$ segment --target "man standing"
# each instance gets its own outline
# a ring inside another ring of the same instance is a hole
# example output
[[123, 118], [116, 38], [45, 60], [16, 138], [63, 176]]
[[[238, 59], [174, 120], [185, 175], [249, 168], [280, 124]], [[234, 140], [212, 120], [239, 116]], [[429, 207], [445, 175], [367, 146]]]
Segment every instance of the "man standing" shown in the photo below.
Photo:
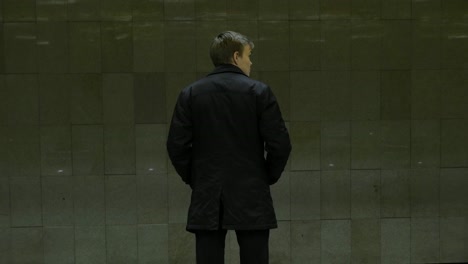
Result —
[[197, 264], [223, 264], [226, 230], [235, 230], [240, 250], [241, 264], [267, 264], [269, 257], [269, 229], [278, 227], [269, 187], [278, 181], [287, 162], [291, 149], [290, 139], [274, 94], [266, 84], [249, 78], [251, 65], [250, 56], [255, 44], [246, 37], [236, 32], [228, 31], [220, 34], [214, 39], [210, 49], [210, 55], [215, 68], [213, 72], [183, 89], [178, 98], [173, 114], [167, 142], [167, 150], [172, 163], [184, 182], [191, 186], [192, 193], [186, 229], [196, 235], [196, 252]]

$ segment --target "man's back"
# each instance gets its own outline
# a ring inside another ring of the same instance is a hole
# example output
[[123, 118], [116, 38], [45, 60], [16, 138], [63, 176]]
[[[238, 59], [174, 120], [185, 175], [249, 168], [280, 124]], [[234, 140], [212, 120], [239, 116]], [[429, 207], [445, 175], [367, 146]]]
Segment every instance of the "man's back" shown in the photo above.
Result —
[[[277, 181], [283, 170], [291, 148], [288, 134], [274, 95], [267, 85], [249, 78], [238, 67], [231, 65], [223, 65], [216, 68], [211, 74], [187, 87], [181, 92], [175, 109], [168, 140], [168, 151], [175, 168], [184, 180], [193, 190], [187, 229], [217, 229], [219, 224], [219, 209], [221, 202], [226, 209], [223, 214], [223, 228], [229, 229], [272, 228], [276, 227], [276, 219], [270, 194], [269, 185]], [[265, 161], [264, 152], [265, 148], [268, 154]]]
[[[267, 85], [249, 78], [252, 63], [250, 57], [255, 44], [246, 37], [236, 32], [227, 31], [220, 34], [214, 39], [210, 49], [210, 56], [215, 67], [212, 73], [182, 90], [177, 100], [168, 134], [167, 147], [169, 157], [177, 172], [185, 183], [189, 184], [192, 189], [191, 201], [188, 214], [186, 230], [196, 234], [196, 255], [198, 264], [215, 263], [224, 264], [225, 237], [228, 229], [235, 230], [240, 250], [241, 264], [267, 264], [269, 257], [268, 248], [269, 230], [278, 227], [269, 186], [278, 181], [288, 159], [291, 148], [288, 132], [283, 121], [277, 101], [271, 90]], [[268, 154], [264, 158], [264, 150]]]
[[[253, 80], [242, 74], [235, 72], [230, 67], [226, 67], [191, 85], [191, 102], [193, 125], [193, 153], [194, 161], [210, 158], [224, 159], [229, 163], [235, 163], [240, 166], [230, 169], [244, 170], [250, 167], [264, 173], [264, 150], [263, 139], [259, 133], [258, 126], [259, 112], [256, 98], [267, 88], [264, 84]], [[221, 164], [211, 164], [215, 167]], [[227, 169], [221, 167], [218, 169]]]

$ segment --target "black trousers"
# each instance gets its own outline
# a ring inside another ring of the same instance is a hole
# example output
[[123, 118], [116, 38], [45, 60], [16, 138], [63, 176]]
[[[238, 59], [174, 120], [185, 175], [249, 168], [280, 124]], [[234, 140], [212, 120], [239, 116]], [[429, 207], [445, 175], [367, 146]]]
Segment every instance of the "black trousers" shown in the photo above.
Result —
[[[240, 249], [240, 264], [269, 264], [269, 229], [266, 230], [236, 230], [237, 241]], [[195, 232], [196, 238], [196, 264], [224, 264], [225, 238], [228, 230], [220, 230], [212, 231], [202, 230]]]

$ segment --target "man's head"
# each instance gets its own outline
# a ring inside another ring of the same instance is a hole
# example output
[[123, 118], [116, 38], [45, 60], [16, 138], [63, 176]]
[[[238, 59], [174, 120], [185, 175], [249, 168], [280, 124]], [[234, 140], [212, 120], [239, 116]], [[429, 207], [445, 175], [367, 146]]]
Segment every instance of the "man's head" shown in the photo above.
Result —
[[238, 66], [246, 75], [250, 76], [250, 68], [252, 64], [250, 60], [250, 54], [255, 45], [247, 37], [239, 33], [231, 31], [227, 31], [219, 34], [213, 41], [210, 50], [210, 56], [214, 66], [218, 66], [224, 64], [232, 64]]

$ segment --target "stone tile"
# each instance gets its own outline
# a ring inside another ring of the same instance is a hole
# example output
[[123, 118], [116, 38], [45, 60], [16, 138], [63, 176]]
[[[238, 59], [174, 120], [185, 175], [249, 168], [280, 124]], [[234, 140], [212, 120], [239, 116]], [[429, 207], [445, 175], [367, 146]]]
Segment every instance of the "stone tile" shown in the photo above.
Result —
[[100, 2], [97, 2], [93, 0], [81, 0], [79, 1], [73, 2], [73, 4], [69, 4], [67, 7], [68, 16], [69, 20], [74, 21], [96, 21], [100, 20]]
[[130, 175], [126, 176], [122, 175], [116, 175], [112, 176], [106, 176], [105, 189], [106, 187], [106, 225], [130, 225], [137, 224], [137, 192], [136, 175]]
[[[356, 19], [351, 22], [350, 54], [351, 64], [351, 68], [354, 70], [375, 70], [381, 68], [382, 36], [381, 32], [383, 31], [381, 20], [366, 20]], [[357, 1], [352, 1], [353, 3], [357, 2], [356, 5], [360, 5], [363, 1], [367, 2], [365, 6], [370, 9], [380, 2], [365, 0], [359, 0]], [[364, 13], [356, 12], [356, 16], [366, 16], [379, 15], [377, 14], [367, 13], [364, 8], [355, 7], [358, 8]]]
[[238, 244], [236, 234], [234, 230], [228, 230], [226, 238], [226, 247], [225, 258], [225, 262], [231, 264], [240, 264], [240, 253]]
[[73, 193], [72, 189], [73, 179], [69, 177], [42, 177], [42, 217], [44, 226], [74, 226], [74, 208]]
[[35, 264], [44, 263], [44, 251], [43, 228], [41, 227], [21, 227], [17, 228], [11, 228], [11, 239], [10, 244], [11, 248], [10, 255], [11, 257], [9, 263], [14, 264], [19, 264], [28, 263]]
[[321, 101], [319, 97], [320, 93], [321, 77], [318, 71], [294, 71], [290, 73], [290, 102], [288, 102], [290, 106], [290, 120], [293, 122], [300, 121], [298, 122], [309, 121], [319, 121], [321, 117]]
[[[33, 73], [37, 71], [37, 48], [36, 41], [37, 39], [36, 24], [28, 22], [26, 23], [7, 23], [3, 25], [4, 55], [5, 71], [9, 73]], [[14, 1], [9, 0], [5, 2], [11, 5]], [[31, 2], [31, 0], [26, 1], [22, 3]], [[4, 12], [6, 18], [7, 13]]]
[[[441, 51], [442, 69], [467, 69], [468, 51], [468, 41], [466, 38], [462, 37], [468, 33], [468, 26], [463, 22], [454, 22], [454, 20], [447, 20], [441, 23], [442, 29], [442, 39]], [[462, 8], [459, 10], [467, 10]], [[466, 11], [465, 13], [465, 20], [466, 18]]]
[[206, 0], [208, 1], [195, 1], [195, 18], [198, 20], [221, 21], [226, 19], [227, 13], [227, 1]]
[[[291, 48], [290, 55], [290, 69], [293, 71], [308, 71], [319, 70], [321, 66], [321, 30], [319, 21], [290, 21], [290, 44]], [[319, 0], [313, 0], [312, 3], [307, 2], [307, 6], [317, 4]], [[313, 16], [313, 11], [311, 13], [303, 16]], [[301, 11], [297, 10], [295, 14], [301, 14]], [[296, 3], [290, 3], [293, 4], [299, 3], [299, 1], [293, 1]]]
[[320, 113], [322, 121], [335, 121], [350, 120], [351, 118], [352, 102], [349, 100], [352, 96], [350, 81], [351, 75], [349, 71], [321, 71], [320, 98]]
[[86, 175], [100, 175], [104, 174], [104, 170], [103, 129], [103, 125], [72, 125], [72, 153], [73, 175], [85, 176]]
[[31, 0], [23, 1], [19, 3], [13, 0], [3, 0], [3, 16], [5, 21], [34, 21], [36, 16], [35, 7], [35, 1]]
[[381, 119], [388, 120], [403, 120], [410, 119], [411, 115], [411, 71], [381, 71]]
[[381, 170], [381, 186], [382, 190], [381, 197], [381, 217], [389, 218], [402, 217], [410, 217], [410, 171], [406, 170]]
[[137, 185], [138, 207], [138, 224], [163, 224], [168, 223], [168, 183], [167, 174], [158, 174], [154, 175], [137, 175]]
[[411, 223], [409, 218], [396, 218], [390, 219], [382, 219], [381, 222], [381, 264], [387, 264], [410, 263], [410, 227]]
[[444, 18], [451, 19], [459, 19], [466, 18], [466, 11], [468, 7], [466, 1], [460, 0], [449, 0], [445, 1], [440, 1], [442, 5], [442, 14]]
[[451, 120], [442, 120], [441, 127], [441, 167], [464, 167], [468, 166], [468, 141], [465, 136], [468, 131], [468, 121], [463, 119], [455, 119]]
[[[236, 22], [243, 22], [249, 20], [253, 21], [257, 21], [258, 17], [259, 7], [259, 3], [258, 5], [259, 0], [227, 0], [227, 18]], [[236, 29], [231, 29], [237, 32], [245, 32], [243, 31], [239, 31]], [[231, 28], [233, 27], [228, 27]]]
[[104, 124], [134, 124], [134, 84], [133, 75], [129, 74], [103, 74], [103, 118]]
[[351, 259], [351, 220], [322, 220], [321, 229], [321, 263], [323, 264], [334, 263], [338, 264], [343, 263], [350, 263]]
[[261, 20], [267, 20], [271, 21], [276, 20], [287, 20], [288, 18], [289, 12], [289, 1], [280, 1], [262, 0], [258, 0], [258, 19]]
[[70, 80], [71, 94], [71, 116], [72, 124], [102, 124], [103, 120], [102, 99], [102, 76], [97, 74], [83, 74], [81, 75], [77, 74], [71, 76]]
[[440, 120], [412, 120], [411, 125], [411, 168], [436, 168], [440, 167], [440, 153], [441, 145]]
[[43, 233], [44, 237], [44, 262], [47, 263], [56, 264], [54, 263], [60, 264], [75, 263], [75, 248], [74, 239], [75, 241], [74, 232], [74, 227], [72, 226], [70, 227], [44, 227]]
[[8, 128], [8, 148], [10, 152], [8, 155], [8, 159], [10, 163], [8, 175], [14, 177], [22, 176], [33, 177], [40, 176], [41, 164], [40, 135], [38, 126], [16, 126]]
[[381, 257], [381, 232], [380, 219], [376, 218], [374, 219], [366, 219], [352, 220], [351, 225], [351, 263], [380, 263]]
[[106, 212], [105, 195], [105, 181], [104, 176], [95, 176], [74, 177], [73, 188], [74, 210], [74, 222], [76, 227], [81, 226], [91, 226], [104, 225], [105, 223]]
[[40, 131], [41, 135], [41, 176], [68, 176], [72, 175], [72, 161], [71, 130], [69, 125], [55, 125], [53, 126], [42, 126]]
[[347, 0], [334, 0], [328, 1], [324, 0], [320, 0], [320, 19], [322, 20], [335, 19], [342, 19], [342, 20], [350, 18], [351, 12], [351, 3], [349, 3], [353, 1]]
[[[6, 263], [10, 260], [11, 252], [10, 244], [11, 238], [11, 229], [9, 228], [0, 228], [0, 263]], [[0, 6], [1, 8], [1, 3]]]
[[290, 221], [278, 221], [278, 228], [270, 230], [270, 247], [269, 245], [270, 253], [270, 263], [291, 263], [291, 234]]
[[321, 194], [320, 187], [320, 171], [302, 171], [300, 172], [290, 172], [290, 178], [291, 190], [293, 190], [291, 193], [291, 220], [305, 220], [320, 219]]
[[136, 159], [135, 134], [135, 128], [133, 124], [129, 124], [127, 125], [106, 125], [104, 128], [104, 146], [105, 168], [105, 174], [135, 174], [136, 170], [135, 157]]
[[36, 26], [37, 34], [37, 71], [43, 73], [64, 73], [68, 72], [69, 63], [68, 26], [67, 22], [47, 22], [37, 22]]
[[406, 169], [410, 168], [410, 164], [411, 128], [411, 122], [408, 120], [394, 120], [390, 121], [380, 121], [381, 145], [380, 155], [381, 161], [381, 169]]
[[136, 124], [154, 124], [152, 123], [162, 124], [167, 123], [167, 118], [166, 120], [167, 112], [165, 82], [165, 77], [163, 73], [141, 73], [134, 75], [134, 105], [135, 109], [134, 111], [135, 115], [134, 119]]
[[292, 144], [294, 147], [291, 152], [290, 158], [291, 162], [291, 170], [320, 170], [320, 122], [294, 122], [290, 124], [290, 135]]
[[379, 71], [352, 71], [351, 74], [350, 86], [352, 91], [352, 120], [372, 121], [376, 121], [380, 120], [381, 102], [380, 95], [381, 97], [380, 80], [381, 76]]
[[391, 1], [382, 1], [382, 7], [381, 5], [382, 15], [382, 19], [407, 19], [411, 18], [411, 13], [412, 1], [410, 0], [393, 0]]
[[351, 169], [379, 169], [381, 166], [381, 128], [380, 121], [353, 121], [351, 125]]
[[411, 218], [411, 263], [438, 263], [440, 258], [440, 237], [439, 222], [439, 218]]
[[11, 153], [9, 141], [9, 134], [10, 132], [7, 126], [4, 126], [0, 125], [0, 179], [2, 178], [6, 178], [10, 176], [11, 166], [11, 157], [10, 153]]
[[70, 112], [71, 91], [68, 85], [68, 75], [42, 74], [38, 76], [39, 98], [40, 124], [45, 125], [68, 125], [71, 123]]
[[320, 263], [321, 259], [321, 225], [320, 221], [291, 221], [291, 264], [316, 263]]
[[67, 21], [68, 14], [67, 9], [68, 9], [68, 5], [66, 0], [53, 1], [49, 0], [37, 0], [36, 3], [36, 19], [39, 21]]
[[169, 262], [168, 250], [169, 246], [168, 225], [164, 224], [165, 225], [142, 225], [138, 226], [138, 263], [153, 263], [168, 264]]
[[182, 2], [168, 0], [164, 0], [164, 16], [166, 20], [191, 20], [195, 19], [195, 0], [190, 0]]
[[464, 168], [449, 168], [445, 169], [441, 169], [440, 180], [440, 217], [468, 217], [468, 192], [466, 192], [468, 185], [468, 169]]
[[135, 126], [136, 146], [136, 171], [138, 175], [151, 175], [167, 173], [167, 164], [168, 162], [166, 146], [167, 135], [167, 126], [164, 124], [143, 124]]
[[441, 18], [441, 12], [442, 14], [441, 5], [441, 0], [432, 0], [424, 1], [412, 0], [412, 17], [416, 19], [437, 19]]
[[349, 121], [333, 121], [329, 122], [321, 122], [321, 170], [339, 170], [350, 169], [350, 158], [351, 148], [350, 143], [351, 133], [350, 131], [351, 127]]
[[380, 207], [381, 185], [381, 179], [379, 170], [352, 170], [351, 173], [351, 219], [370, 218], [380, 218]]
[[320, 0], [305, 1], [297, 0], [292, 0], [290, 1], [289, 2], [289, 19], [292, 20], [319, 20], [320, 12], [319, 14], [320, 6]]
[[8, 116], [9, 115], [8, 110], [9, 92], [6, 85], [6, 79], [5, 75], [3, 75], [4, 70], [2, 69], [3, 65], [2, 61], [4, 61], [3, 56], [3, 51], [2, 53], [3, 47], [3, 29], [4, 28], [0, 27], [0, 79], [0, 125], [6, 125], [9, 123]]
[[422, 21], [415, 21], [412, 25], [412, 63], [412, 69], [439, 69], [441, 66], [441, 26], [439, 21], [428, 21], [424, 20]]
[[[255, 68], [261, 71], [285, 71], [289, 70], [290, 63], [289, 40], [290, 30], [288, 21], [280, 21], [259, 21], [258, 26], [258, 46], [262, 48], [255, 51], [256, 60], [257, 62]], [[275, 53], [275, 57], [271, 55]]]
[[[165, 59], [165, 72], [196, 72], [196, 58], [197, 54], [193, 52], [195, 47], [193, 41], [195, 38], [196, 29], [194, 21], [179, 21], [175, 22], [169, 21], [165, 25], [165, 58], [172, 58], [170, 59]], [[193, 0], [184, 2], [184, 7], [190, 5]], [[166, 15], [169, 10], [170, 5], [166, 5], [165, 9]], [[184, 60], [184, 65], [182, 68], [180, 62]], [[181, 8], [179, 10], [181, 11], [185, 8]], [[181, 90], [184, 87], [180, 87]]]
[[133, 39], [132, 24], [129, 22], [101, 22], [101, 44], [102, 72], [131, 72], [133, 69]]
[[0, 177], [0, 229], [5, 228], [9, 228], [10, 226], [10, 215], [11, 211], [10, 204], [10, 191], [9, 178], [7, 177]]
[[379, 1], [367, 0], [355, 0], [351, 1], [351, 18], [368, 19], [377, 19], [381, 18], [381, 2]]
[[195, 236], [185, 230], [185, 224], [169, 224], [169, 263], [178, 263], [195, 264], [196, 257], [195, 256]]
[[76, 226], [75, 229], [75, 264], [87, 264], [91, 263], [102, 264], [108, 263], [106, 261], [106, 231], [105, 226]]
[[443, 92], [440, 99], [441, 103], [441, 117], [445, 119], [468, 119], [468, 92], [465, 88], [468, 84], [467, 70], [461, 70], [455, 69], [453, 70], [443, 70], [440, 72], [441, 80], [441, 84], [444, 84], [443, 88]]
[[40, 177], [10, 177], [10, 184], [11, 227], [27, 227], [42, 226], [42, 215], [41, 188]]
[[[153, 21], [143, 20], [136, 22], [135, 19], [132, 25], [133, 35], [133, 68], [134, 72], [163, 72], [164, 70], [165, 59], [164, 44], [164, 35], [165, 29], [163, 21]], [[140, 10], [136, 11], [134, 8], [134, 16], [137, 14], [143, 16], [149, 16], [153, 15], [157, 16], [157, 12], [164, 9], [156, 9]], [[137, 0], [138, 4], [146, 5], [159, 4], [162, 0], [157, 1], [143, 0]]]
[[[402, 19], [394, 20], [388, 19], [390, 20], [382, 20], [383, 31], [382, 42], [382, 68], [388, 70], [396, 70], [411, 69], [411, 61], [412, 33], [411, 21]], [[403, 0], [407, 2], [411, 0]]]
[[[2, 40], [4, 39], [3, 34], [3, 24], [0, 28], [0, 72], [2, 75], [5, 71], [5, 47], [4, 49], [5, 42]], [[0, 13], [0, 22], [2, 22], [3, 21], [2, 16]], [[2, 2], [0, 0], [0, 7], [3, 11], [2, 5]], [[1, 117], [0, 119], [1, 121]]]
[[138, 240], [137, 229], [135, 225], [119, 225], [115, 226], [106, 226], [106, 241], [107, 263], [119, 263], [134, 264], [138, 263]]
[[145, 21], [164, 20], [164, 0], [159, 0], [155, 1], [151, 0], [137, 0], [132, 2], [132, 21]]
[[351, 66], [351, 24], [349, 20], [323, 21], [320, 22], [321, 32], [320, 61], [321, 70], [349, 70]]
[[468, 221], [466, 217], [445, 217], [440, 219], [440, 262], [447, 263], [467, 262], [468, 258], [468, 253], [466, 249], [466, 245], [468, 245]]
[[411, 115], [412, 119], [436, 119], [441, 117], [441, 98], [442, 94], [441, 72], [438, 70], [413, 70], [411, 73]]
[[7, 103], [8, 115], [8, 124], [13, 125], [39, 125], [39, 96], [37, 76], [32, 74], [11, 74], [5, 76], [6, 87], [8, 99]]
[[439, 217], [440, 197], [440, 192], [439, 188], [440, 184], [440, 169], [415, 169], [411, 170], [410, 181], [411, 203], [411, 217]]
[[339, 171], [321, 171], [321, 219], [349, 219], [351, 211], [351, 189], [350, 170], [343, 170]]
[[[101, 47], [101, 30], [100, 23], [96, 22], [69, 22], [69, 53], [70, 72], [75, 73], [101, 73], [101, 68], [102, 60], [101, 56], [102, 52]], [[80, 1], [77, 1], [76, 4], [69, 6], [70, 16], [77, 16], [77, 19], [90, 19], [97, 14], [95, 14], [85, 11], [77, 10], [83, 8], [90, 8], [89, 12], [94, 4], [92, 0], [84, 0]], [[99, 11], [99, 7], [95, 10]], [[76, 10], [77, 14], [73, 14]]]
[[127, 1], [123, 0], [113, 0], [115, 1], [107, 0], [100, 0], [100, 10], [101, 20], [106, 21], [128, 21], [132, 20], [132, 2]]

